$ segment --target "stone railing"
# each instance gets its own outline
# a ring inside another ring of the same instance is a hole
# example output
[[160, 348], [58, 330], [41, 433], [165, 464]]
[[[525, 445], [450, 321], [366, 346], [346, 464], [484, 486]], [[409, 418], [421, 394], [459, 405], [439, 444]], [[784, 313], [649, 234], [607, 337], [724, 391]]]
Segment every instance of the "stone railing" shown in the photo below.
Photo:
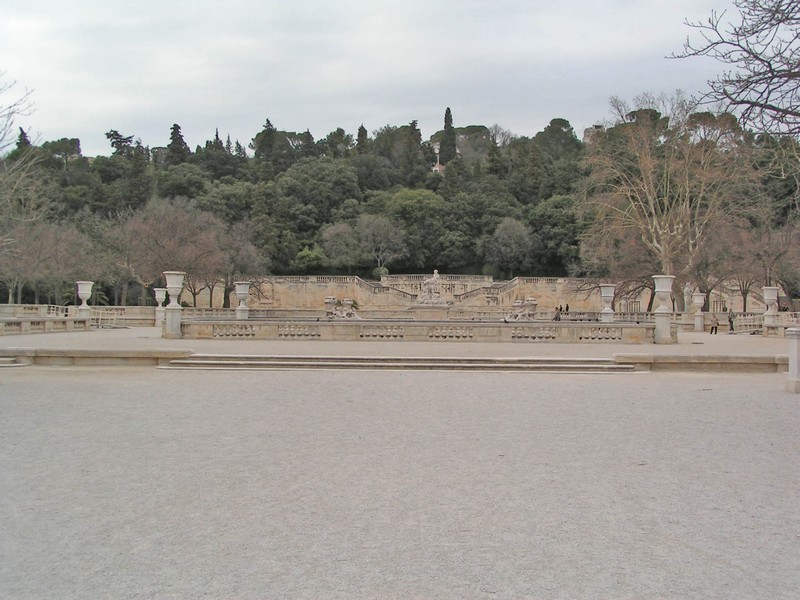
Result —
[[427, 341], [546, 343], [622, 343], [635, 344], [654, 343], [654, 325], [647, 323], [622, 323], [536, 322], [507, 324], [503, 323], [476, 322], [372, 321], [330, 321], [322, 320], [318, 322], [249, 320], [245, 322], [192, 320], [181, 322], [181, 336], [188, 339], [236, 339], [359, 341]]
[[0, 336], [11, 335], [18, 335], [40, 333], [48, 333], [78, 331], [88, 331], [91, 327], [91, 321], [87, 318], [59, 317], [19, 317], [12, 319], [0, 319]]

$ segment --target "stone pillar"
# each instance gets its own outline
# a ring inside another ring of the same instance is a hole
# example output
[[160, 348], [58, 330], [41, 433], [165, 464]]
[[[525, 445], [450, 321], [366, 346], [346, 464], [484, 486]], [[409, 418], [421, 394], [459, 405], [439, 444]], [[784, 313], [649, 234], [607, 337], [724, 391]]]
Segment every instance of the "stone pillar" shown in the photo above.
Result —
[[157, 304], [155, 310], [155, 326], [162, 326], [165, 320], [165, 309], [163, 305], [166, 299], [167, 288], [154, 288], [154, 294]]
[[800, 328], [796, 327], [786, 328], [785, 335], [789, 342], [789, 349], [788, 356], [789, 362], [788, 377], [786, 385], [786, 391], [794, 393], [800, 393]]
[[670, 275], [654, 275], [655, 293], [656, 297], [659, 302], [659, 306], [655, 311], [655, 337], [654, 342], [657, 344], [669, 344], [673, 343], [671, 332], [672, 309], [671, 302], [671, 297], [672, 285], [675, 277]]
[[249, 294], [249, 290], [251, 283], [250, 281], [241, 281], [237, 282], [234, 282], [235, 287], [235, 291], [239, 304], [236, 310], [236, 320], [246, 320], [249, 315], [249, 309], [246, 303]]
[[94, 282], [90, 281], [76, 281], [78, 290], [77, 293], [82, 302], [78, 309], [78, 316], [81, 318], [90, 318], [90, 307], [87, 302], [91, 295]]
[[776, 325], [778, 312], [777, 309], [779, 287], [767, 286], [762, 288], [764, 300], [767, 308], [764, 314], [764, 325]]
[[181, 337], [181, 307], [179, 303], [179, 296], [183, 288], [183, 282], [186, 272], [168, 271], [163, 273], [167, 281], [167, 290], [169, 294], [170, 302], [165, 309], [165, 321], [163, 333], [163, 337], [169, 339], [176, 339]]
[[702, 310], [705, 303], [705, 294], [701, 292], [696, 292], [692, 294], [692, 303], [696, 309], [694, 320], [694, 331], [699, 332], [704, 332], [704, 314]]
[[600, 322], [614, 322], [614, 312], [612, 306], [616, 286], [613, 284], [601, 284], [600, 287], [603, 306], [600, 316]]

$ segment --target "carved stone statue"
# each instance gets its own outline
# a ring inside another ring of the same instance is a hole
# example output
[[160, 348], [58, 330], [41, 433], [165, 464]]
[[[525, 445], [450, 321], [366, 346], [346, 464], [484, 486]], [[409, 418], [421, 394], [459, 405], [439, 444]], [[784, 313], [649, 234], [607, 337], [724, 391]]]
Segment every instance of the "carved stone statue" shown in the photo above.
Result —
[[439, 277], [438, 270], [434, 270], [433, 276], [424, 280], [422, 284], [422, 290], [417, 299], [417, 304], [429, 304], [433, 305], [442, 304], [447, 304], [447, 301], [440, 297], [439, 286]]
[[349, 298], [345, 298], [339, 306], [336, 298], [332, 296], [325, 297], [326, 313], [326, 319], [361, 319], [353, 306], [353, 300]]
[[513, 311], [504, 318], [504, 322], [523, 321], [535, 321], [536, 311], [538, 303], [536, 299], [529, 297], [524, 300], [515, 300], [513, 304]]

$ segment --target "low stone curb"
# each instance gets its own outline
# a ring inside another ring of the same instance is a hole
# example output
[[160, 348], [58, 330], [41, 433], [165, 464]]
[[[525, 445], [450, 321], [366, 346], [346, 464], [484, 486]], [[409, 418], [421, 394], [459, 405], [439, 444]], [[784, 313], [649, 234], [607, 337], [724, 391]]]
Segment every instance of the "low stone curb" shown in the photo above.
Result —
[[642, 371], [653, 370], [742, 372], [775, 372], [779, 373], [788, 371], [788, 355], [742, 355], [738, 356], [724, 355], [636, 354], [624, 354], [620, 353], [611, 355], [616, 364], [629, 364]]
[[[5, 348], [0, 350], [0, 358], [13, 358], [15, 365], [59, 366], [168, 366], [172, 360], [187, 359], [197, 356], [191, 349], [66, 349]], [[685, 371], [753, 372], [788, 372], [788, 355], [704, 355], [625, 353], [614, 353], [611, 358], [617, 365], [631, 365], [638, 371], [664, 370]], [[386, 360], [407, 361], [407, 358], [382, 357]], [[349, 357], [337, 357], [338, 361]]]
[[0, 357], [11, 357], [15, 359], [17, 364], [28, 365], [57, 366], [156, 366], [169, 364], [172, 359], [187, 358], [193, 354], [193, 350], [183, 349], [131, 349], [121, 350], [99, 349], [47, 349], [25, 348], [0, 349]]

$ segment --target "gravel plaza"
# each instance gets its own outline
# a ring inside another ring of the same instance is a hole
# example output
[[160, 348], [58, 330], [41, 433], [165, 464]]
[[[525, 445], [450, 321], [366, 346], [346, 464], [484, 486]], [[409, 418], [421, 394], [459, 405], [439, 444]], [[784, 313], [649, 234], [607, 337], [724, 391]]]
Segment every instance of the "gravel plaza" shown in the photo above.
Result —
[[[0, 596], [7, 598], [636, 598], [796, 598], [800, 583], [799, 396], [783, 391], [786, 374], [651, 372], [606, 375], [503, 373], [337, 371], [191, 372], [138, 367], [29, 367], [0, 369]], [[185, 340], [159, 340], [144, 331], [0, 337], [0, 347], [46, 344], [186, 344]], [[711, 345], [781, 352], [781, 341], [740, 338], [717, 339], [686, 337], [681, 352], [720, 351]], [[375, 343], [367, 351], [421, 352], [411, 345]], [[520, 352], [519, 346], [461, 347], [460, 352]], [[572, 352], [575, 348], [527, 347], [525, 352]], [[449, 353], [452, 345], [425, 344], [425, 352]], [[352, 347], [326, 346], [324, 352], [349, 352]], [[301, 344], [288, 344], [286, 352], [299, 352]], [[240, 351], [257, 350], [240, 341]]]

